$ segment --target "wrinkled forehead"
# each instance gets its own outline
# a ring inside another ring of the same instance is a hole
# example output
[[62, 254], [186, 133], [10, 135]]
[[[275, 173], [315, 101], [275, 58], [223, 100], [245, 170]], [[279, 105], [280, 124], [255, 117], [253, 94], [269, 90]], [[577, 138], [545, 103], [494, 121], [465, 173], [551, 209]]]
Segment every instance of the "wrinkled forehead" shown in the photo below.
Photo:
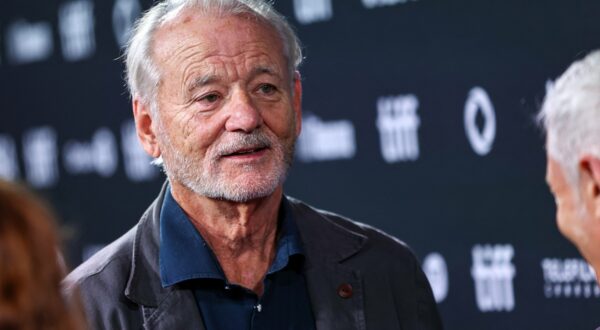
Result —
[[154, 34], [151, 47], [151, 54], [154, 61], [161, 67], [179, 55], [187, 56], [210, 55], [220, 54], [232, 57], [238, 55], [242, 50], [255, 46], [261, 49], [270, 57], [279, 61], [283, 58], [282, 65], [287, 65], [287, 58], [285, 57], [282, 40], [278, 32], [262, 18], [248, 13], [238, 14], [215, 14], [211, 12], [201, 11], [191, 8], [181, 10], [176, 16], [171, 16], [158, 27]]

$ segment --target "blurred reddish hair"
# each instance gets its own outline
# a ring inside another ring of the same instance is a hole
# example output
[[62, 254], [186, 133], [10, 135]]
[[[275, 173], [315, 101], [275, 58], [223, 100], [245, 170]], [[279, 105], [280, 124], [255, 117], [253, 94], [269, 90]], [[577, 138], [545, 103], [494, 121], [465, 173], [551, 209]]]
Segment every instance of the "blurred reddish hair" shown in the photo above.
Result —
[[57, 329], [72, 330], [84, 328], [79, 307], [70, 308], [61, 294], [60, 283], [66, 271], [59, 253], [59, 245], [54, 218], [46, 205], [25, 188], [0, 180], [0, 330], [20, 330]]

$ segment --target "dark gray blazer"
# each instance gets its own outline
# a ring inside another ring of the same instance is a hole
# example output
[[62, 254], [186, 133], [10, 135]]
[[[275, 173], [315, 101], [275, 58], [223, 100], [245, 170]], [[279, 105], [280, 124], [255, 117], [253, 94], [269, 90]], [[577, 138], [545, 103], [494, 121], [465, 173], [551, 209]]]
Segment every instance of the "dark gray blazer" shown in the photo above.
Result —
[[[428, 283], [416, 259], [404, 243], [371, 227], [344, 218], [338, 215], [314, 209], [301, 202], [288, 197], [305, 249], [306, 260], [304, 269], [317, 329], [402, 329], [406, 330], [441, 329], [441, 321]], [[165, 190], [163, 186], [161, 193], [143, 215], [137, 225], [120, 238], [99, 252], [68, 275], [63, 284], [65, 293], [70, 297], [80, 292], [90, 329], [205, 329], [193, 293], [183, 285], [161, 288], [158, 257], [159, 241], [159, 217]], [[339, 289], [341, 284], [351, 284], [351, 297], [342, 298]]]

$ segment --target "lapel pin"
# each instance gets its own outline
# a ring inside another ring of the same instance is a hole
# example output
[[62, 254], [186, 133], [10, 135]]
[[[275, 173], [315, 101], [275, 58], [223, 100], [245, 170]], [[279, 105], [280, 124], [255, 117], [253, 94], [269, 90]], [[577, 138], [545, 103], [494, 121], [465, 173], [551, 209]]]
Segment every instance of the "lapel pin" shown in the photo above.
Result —
[[353, 296], [353, 289], [351, 285], [348, 283], [344, 283], [339, 286], [337, 291], [339, 296], [342, 298], [347, 299]]

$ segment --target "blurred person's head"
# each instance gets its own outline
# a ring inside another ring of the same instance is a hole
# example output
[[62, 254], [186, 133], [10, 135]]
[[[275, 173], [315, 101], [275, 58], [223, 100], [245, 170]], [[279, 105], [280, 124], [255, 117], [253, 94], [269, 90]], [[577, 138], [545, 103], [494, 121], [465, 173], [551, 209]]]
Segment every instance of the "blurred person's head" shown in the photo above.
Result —
[[548, 89], [539, 117], [546, 131], [547, 167], [546, 179], [555, 197], [557, 208], [557, 223], [560, 231], [575, 245], [600, 276], [600, 51], [594, 51], [583, 59], [575, 62]]
[[57, 233], [52, 215], [47, 207], [31, 193], [22, 187], [0, 180], [0, 330], [16, 329], [80, 329], [80, 315], [75, 315], [73, 310], [67, 307], [60, 290], [60, 283], [66, 273], [59, 254]]

